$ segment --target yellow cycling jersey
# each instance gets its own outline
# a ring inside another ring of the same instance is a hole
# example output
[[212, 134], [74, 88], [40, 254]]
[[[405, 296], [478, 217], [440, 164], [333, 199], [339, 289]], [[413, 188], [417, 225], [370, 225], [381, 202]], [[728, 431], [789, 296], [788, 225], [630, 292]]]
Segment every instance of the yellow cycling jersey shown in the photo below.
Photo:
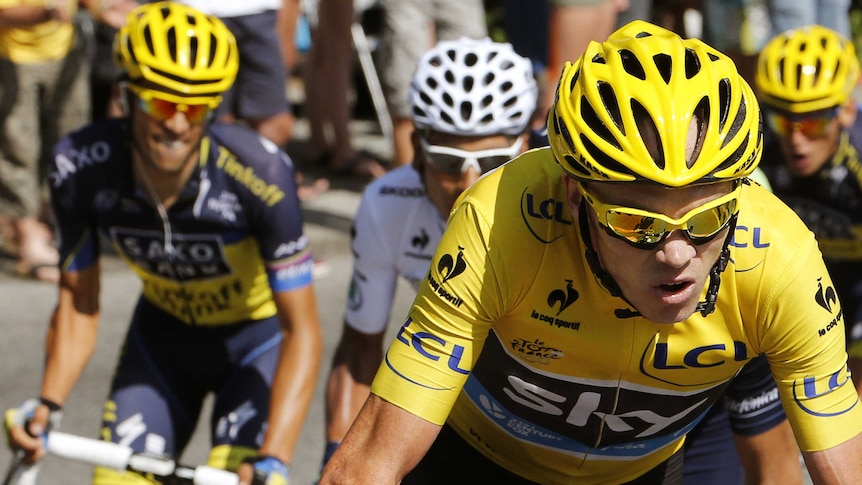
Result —
[[722, 394], [727, 382], [754, 356], [766, 354], [778, 385], [782, 401], [803, 451], [822, 450], [843, 442], [862, 431], [862, 410], [847, 369], [842, 311], [813, 235], [790, 209], [760, 185], [743, 185], [738, 221], [730, 246], [731, 260], [722, 276], [715, 312], [705, 317], [698, 313], [677, 324], [657, 324], [643, 318], [621, 298], [611, 296], [588, 267], [578, 225], [566, 203], [562, 172], [547, 148], [530, 151], [479, 180], [459, 200], [407, 319], [390, 346], [372, 386], [373, 394], [437, 425], [447, 422], [467, 441], [493, 461], [525, 478], [542, 483], [618, 483], [631, 480], [662, 462], [682, 446], [684, 436]]

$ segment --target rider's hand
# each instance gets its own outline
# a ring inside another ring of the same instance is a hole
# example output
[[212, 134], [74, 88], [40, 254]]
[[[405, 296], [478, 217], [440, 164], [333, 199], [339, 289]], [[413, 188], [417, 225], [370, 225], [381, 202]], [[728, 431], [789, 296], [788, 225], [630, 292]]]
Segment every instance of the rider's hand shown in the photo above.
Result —
[[274, 457], [265, 455], [246, 459], [238, 472], [240, 480], [240, 485], [289, 485], [289, 480], [290, 468], [280, 460]]
[[34, 463], [43, 458], [46, 453], [43, 438], [50, 429], [56, 429], [59, 425], [62, 415], [59, 407], [49, 401], [34, 399], [29, 399], [16, 408], [9, 409], [5, 413], [4, 425], [6, 433], [8, 446], [13, 450], [20, 450], [24, 452], [23, 463], [29, 465]]

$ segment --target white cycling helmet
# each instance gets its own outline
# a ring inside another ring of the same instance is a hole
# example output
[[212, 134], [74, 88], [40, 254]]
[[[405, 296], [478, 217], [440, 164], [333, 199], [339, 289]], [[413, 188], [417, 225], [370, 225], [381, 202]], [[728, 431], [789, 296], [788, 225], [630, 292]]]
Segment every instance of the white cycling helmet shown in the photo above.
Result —
[[516, 54], [510, 44], [493, 42], [490, 38], [475, 40], [464, 37], [455, 41], [442, 41], [422, 56], [411, 84], [409, 97], [412, 108], [413, 120], [417, 128], [464, 136], [481, 136], [502, 134], [517, 135], [524, 132], [537, 107], [538, 90], [530, 61]]

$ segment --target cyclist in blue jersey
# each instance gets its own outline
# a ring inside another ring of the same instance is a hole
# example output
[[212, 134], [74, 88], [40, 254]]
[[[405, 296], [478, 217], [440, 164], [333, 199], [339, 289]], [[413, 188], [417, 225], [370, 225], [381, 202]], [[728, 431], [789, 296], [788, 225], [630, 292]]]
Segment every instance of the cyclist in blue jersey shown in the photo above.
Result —
[[[239, 60], [234, 37], [220, 20], [179, 4], [163, 1], [135, 8], [114, 42], [115, 61], [126, 71], [122, 87], [127, 117], [99, 121], [65, 137], [56, 146], [49, 176], [61, 242], [61, 278], [58, 301], [46, 338], [46, 361], [39, 397], [18, 409], [18, 415], [32, 415], [27, 430], [19, 423], [10, 430], [12, 446], [25, 450], [27, 463], [40, 459], [45, 453], [41, 436], [50, 417], [64, 405], [95, 347], [99, 313], [99, 258], [103, 241], [108, 241], [140, 278], [143, 284], [104, 409], [101, 438], [130, 446], [137, 453], [178, 458], [190, 440], [207, 395], [213, 394], [210, 465], [238, 471], [241, 483], [286, 483], [300, 431], [311, 401], [321, 348], [321, 337], [311, 272], [312, 260], [302, 222], [292, 163], [278, 147], [244, 126], [213, 123], [211, 115], [235, 77]], [[96, 484], [155, 484], [152, 477], [97, 468], [93, 477]]]
[[852, 374], [858, 391], [862, 392], [862, 166], [859, 155], [862, 144], [862, 118], [859, 105], [852, 95], [860, 76], [859, 61], [852, 41], [823, 26], [814, 25], [779, 33], [760, 53], [755, 82], [764, 109], [768, 139], [764, 152], [762, 165], [777, 195], [793, 208], [815, 234], [842, 303], [847, 328], [848, 350]]
[[[455, 199], [484, 173], [494, 169], [524, 151], [532, 114], [538, 105], [537, 88], [529, 61], [516, 54], [509, 44], [463, 38], [456, 41], [442, 41], [421, 57], [411, 84], [410, 99], [415, 129], [414, 142], [416, 155], [412, 165], [398, 168], [371, 183], [365, 190], [353, 224], [351, 247], [354, 263], [341, 336], [332, 363], [327, 386], [326, 439], [323, 463], [334, 453], [368, 395], [369, 386], [382, 359], [383, 344], [398, 279], [403, 277], [416, 290], [426, 277], [433, 252], [439, 242]], [[693, 432], [685, 447], [684, 479], [704, 485], [742, 482], [743, 470], [749, 483], [757, 483], [765, 476], [788, 485], [802, 482], [796, 446], [777, 395], [777, 389], [763, 357], [749, 364], [728, 388], [725, 401], [718, 401]], [[481, 84], [467, 82], [478, 79], [490, 80]]]

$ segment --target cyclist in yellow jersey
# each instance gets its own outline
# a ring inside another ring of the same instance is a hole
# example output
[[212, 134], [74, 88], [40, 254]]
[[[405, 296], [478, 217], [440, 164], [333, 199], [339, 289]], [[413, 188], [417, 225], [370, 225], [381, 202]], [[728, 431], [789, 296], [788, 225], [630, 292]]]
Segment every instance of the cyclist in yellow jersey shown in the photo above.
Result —
[[548, 122], [550, 147], [530, 151], [481, 178], [459, 198], [408, 318], [385, 354], [364, 407], [323, 472], [320, 483], [596, 483], [679, 483], [683, 440], [746, 362], [761, 354], [768, 360], [784, 407], [814, 483], [862, 483], [862, 407], [848, 375], [841, 307], [813, 236], [790, 208], [748, 178], [759, 162], [762, 146], [760, 112], [754, 94], [727, 56], [696, 39], [685, 39], [649, 23], [637, 20], [619, 29], [603, 43], [592, 42], [581, 59], [564, 67]]
[[847, 332], [849, 363], [857, 390], [862, 391], [862, 165], [858, 159], [862, 146], [862, 108], [852, 95], [860, 76], [860, 66], [853, 42], [830, 29], [816, 24], [781, 33], [772, 39], [760, 53], [755, 81], [767, 128], [761, 166], [774, 186], [776, 195], [792, 207], [815, 235], [842, 303]]

